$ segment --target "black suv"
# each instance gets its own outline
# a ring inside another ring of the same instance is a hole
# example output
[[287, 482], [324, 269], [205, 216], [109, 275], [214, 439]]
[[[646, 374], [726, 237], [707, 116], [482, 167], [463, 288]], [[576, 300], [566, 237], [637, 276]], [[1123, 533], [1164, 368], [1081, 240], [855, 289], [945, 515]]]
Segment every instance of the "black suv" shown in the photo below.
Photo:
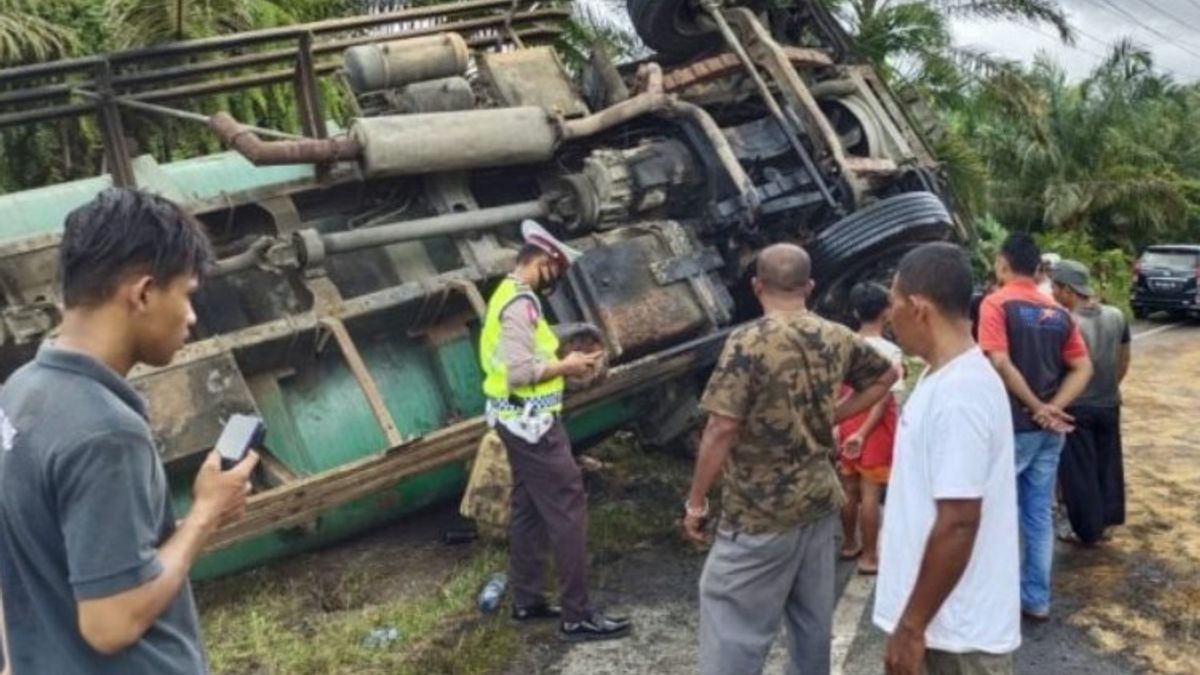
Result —
[[1188, 314], [1200, 318], [1200, 245], [1160, 245], [1147, 248], [1136, 263], [1134, 284], [1131, 305], [1136, 317], [1143, 318], [1156, 311], [1166, 311], [1173, 316]]

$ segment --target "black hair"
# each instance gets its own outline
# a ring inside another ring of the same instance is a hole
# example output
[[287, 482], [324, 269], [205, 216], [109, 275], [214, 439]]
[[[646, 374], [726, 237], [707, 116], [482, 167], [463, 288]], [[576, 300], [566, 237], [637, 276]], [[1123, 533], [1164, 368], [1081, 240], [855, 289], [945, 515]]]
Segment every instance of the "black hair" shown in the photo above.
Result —
[[850, 304], [856, 319], [862, 323], [873, 322], [879, 319], [890, 305], [890, 298], [888, 290], [879, 284], [871, 282], [860, 282], [851, 289], [849, 296]]
[[553, 258], [552, 256], [545, 250], [533, 244], [525, 243], [519, 250], [516, 259], [517, 265], [523, 265], [532, 261], [539, 257]]
[[1009, 265], [1016, 274], [1024, 276], [1032, 276], [1036, 274], [1041, 263], [1041, 255], [1039, 247], [1031, 235], [1023, 232], [1014, 232], [1007, 237], [1002, 245], [1000, 253], [1008, 261]]
[[897, 288], [906, 295], [919, 295], [929, 299], [946, 316], [952, 318], [969, 318], [971, 310], [973, 287], [971, 264], [967, 253], [959, 246], [943, 242], [922, 245], [905, 255], [898, 267], [896, 278]]
[[60, 275], [63, 303], [67, 308], [102, 304], [111, 297], [118, 285], [131, 273], [149, 274], [157, 285], [164, 286], [183, 273], [203, 276], [212, 259], [209, 243], [198, 221], [167, 199], [141, 191], [122, 188], [108, 188], [89, 202], [73, 210], [66, 218], [60, 252]]

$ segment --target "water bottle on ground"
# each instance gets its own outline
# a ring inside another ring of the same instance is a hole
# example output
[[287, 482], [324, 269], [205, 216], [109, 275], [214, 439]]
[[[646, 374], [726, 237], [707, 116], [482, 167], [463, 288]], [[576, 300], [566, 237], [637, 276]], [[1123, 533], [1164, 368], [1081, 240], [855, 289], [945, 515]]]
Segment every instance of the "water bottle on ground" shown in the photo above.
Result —
[[383, 648], [398, 640], [401, 635], [399, 629], [392, 627], [374, 629], [367, 635], [363, 642], [364, 647], [371, 649], [378, 649]]
[[497, 573], [491, 577], [481, 592], [478, 598], [478, 606], [481, 612], [485, 614], [490, 614], [496, 611], [507, 589], [507, 576], [503, 573]]

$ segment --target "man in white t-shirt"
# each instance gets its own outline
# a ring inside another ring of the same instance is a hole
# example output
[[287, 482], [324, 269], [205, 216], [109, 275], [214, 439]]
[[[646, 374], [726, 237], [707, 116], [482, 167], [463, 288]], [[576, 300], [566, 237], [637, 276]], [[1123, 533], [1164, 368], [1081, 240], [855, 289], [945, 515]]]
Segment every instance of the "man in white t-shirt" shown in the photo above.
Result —
[[1019, 549], [1012, 421], [1004, 385], [972, 338], [969, 318], [972, 289], [970, 265], [966, 253], [956, 246], [942, 243], [921, 246], [902, 259], [892, 290], [893, 331], [905, 352], [921, 357], [930, 366], [904, 407], [899, 425], [883, 533], [874, 622], [889, 635], [885, 660], [887, 675], [1012, 674], [1013, 654], [1020, 644]]

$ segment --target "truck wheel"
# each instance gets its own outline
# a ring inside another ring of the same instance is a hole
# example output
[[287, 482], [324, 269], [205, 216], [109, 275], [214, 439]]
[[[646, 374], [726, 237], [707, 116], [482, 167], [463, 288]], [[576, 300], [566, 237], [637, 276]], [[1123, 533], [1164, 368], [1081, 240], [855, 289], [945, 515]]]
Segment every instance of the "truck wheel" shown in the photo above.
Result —
[[1134, 306], [1132, 310], [1134, 318], [1140, 320], [1145, 319], [1149, 316], [1149, 312], [1145, 307]]
[[637, 32], [646, 45], [653, 49], [661, 56], [670, 61], [681, 61], [716, 48], [721, 42], [720, 36], [695, 0], [627, 0], [628, 13]]
[[924, 243], [951, 239], [954, 232], [953, 220], [941, 199], [929, 192], [908, 192], [878, 201], [825, 228], [809, 244], [808, 249], [813, 259], [813, 277], [816, 283], [816, 309], [832, 319], [843, 320], [849, 318], [848, 295], [854, 285], [861, 281], [875, 281], [888, 286], [896, 266], [904, 254]]

